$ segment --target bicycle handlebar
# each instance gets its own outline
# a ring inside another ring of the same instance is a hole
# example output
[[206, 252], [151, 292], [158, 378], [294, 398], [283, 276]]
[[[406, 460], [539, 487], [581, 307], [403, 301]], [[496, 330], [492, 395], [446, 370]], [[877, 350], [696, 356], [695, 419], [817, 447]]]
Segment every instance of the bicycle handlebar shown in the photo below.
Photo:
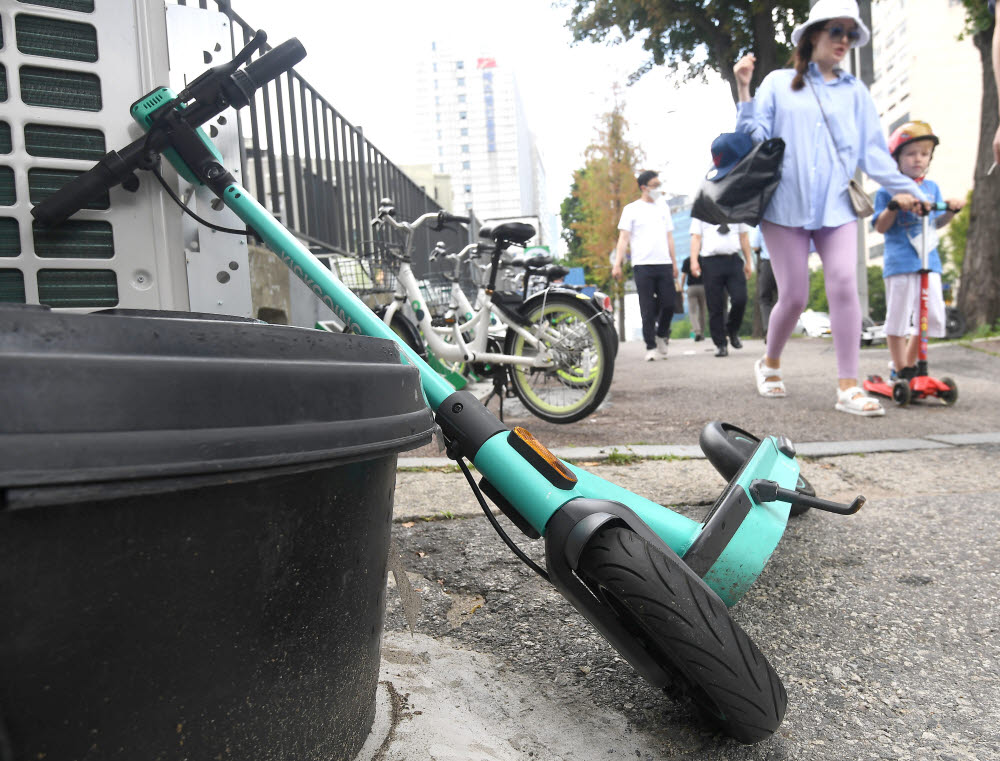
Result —
[[[264, 54], [241, 70], [232, 67], [241, 63], [240, 55], [231, 62], [208, 71], [192, 83], [177, 100], [165, 105], [175, 109], [183, 99], [194, 99], [189, 107], [177, 110], [179, 118], [192, 128], [197, 128], [231, 106], [241, 108], [249, 103], [255, 90], [291, 68], [305, 57], [306, 51], [298, 39], [292, 38]], [[167, 127], [155, 122], [149, 132], [119, 151], [110, 151], [89, 170], [65, 185], [31, 210], [32, 216], [41, 224], [52, 225], [60, 223], [107, 190], [130, 179], [135, 169], [151, 169], [155, 162], [151, 155], [166, 149], [170, 144]], [[262, 42], [263, 34], [254, 39]]]
[[471, 221], [470, 217], [453, 215], [443, 210], [437, 213], [437, 223], [431, 228], [436, 231], [440, 231], [446, 225], [450, 223], [469, 224]]

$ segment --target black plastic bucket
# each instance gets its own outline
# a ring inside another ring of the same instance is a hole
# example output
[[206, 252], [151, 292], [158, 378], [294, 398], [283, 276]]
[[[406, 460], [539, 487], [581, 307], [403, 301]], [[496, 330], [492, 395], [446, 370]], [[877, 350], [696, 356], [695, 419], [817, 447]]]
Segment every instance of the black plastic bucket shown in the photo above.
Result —
[[369, 734], [374, 715], [396, 453], [428, 442], [433, 428], [415, 369], [401, 364], [394, 344], [382, 340], [234, 321], [113, 314], [72, 315], [25, 307], [0, 309], [0, 611], [0, 755], [19, 759], [351, 759]]

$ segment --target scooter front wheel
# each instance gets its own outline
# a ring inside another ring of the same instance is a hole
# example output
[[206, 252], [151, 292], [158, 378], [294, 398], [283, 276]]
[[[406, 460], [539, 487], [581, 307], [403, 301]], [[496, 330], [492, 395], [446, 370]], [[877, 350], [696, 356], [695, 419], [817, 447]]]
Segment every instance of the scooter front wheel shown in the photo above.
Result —
[[746, 745], [769, 738], [780, 725], [786, 710], [787, 696], [781, 680], [749, 636], [732, 620], [723, 601], [704, 585], [693, 583], [678, 559], [667, 557], [629, 529], [616, 525], [603, 528], [592, 538], [580, 557], [577, 573], [602, 603], [610, 607], [635, 639], [673, 679], [673, 684], [725, 733]]

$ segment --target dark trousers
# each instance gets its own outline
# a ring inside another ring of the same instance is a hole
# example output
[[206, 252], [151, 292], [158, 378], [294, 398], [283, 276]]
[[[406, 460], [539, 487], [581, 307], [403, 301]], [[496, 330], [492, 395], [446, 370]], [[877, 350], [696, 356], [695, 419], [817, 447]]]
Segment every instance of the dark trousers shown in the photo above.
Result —
[[778, 291], [770, 260], [758, 257], [757, 294], [757, 299], [759, 304], [763, 331], [766, 336], [771, 312], [778, 299]]
[[[747, 301], [747, 290], [742, 258], [737, 254], [700, 257], [699, 261], [702, 271], [709, 316], [709, 326], [713, 342], [720, 347], [726, 345], [728, 336], [737, 334], [742, 323]], [[728, 318], [725, 317], [727, 295], [730, 302]]]
[[639, 300], [643, 337], [647, 349], [656, 349], [655, 337], [669, 338], [670, 328], [674, 312], [674, 300], [675, 296], [673, 270], [671, 264], [659, 264], [655, 265], [637, 265], [632, 268]]

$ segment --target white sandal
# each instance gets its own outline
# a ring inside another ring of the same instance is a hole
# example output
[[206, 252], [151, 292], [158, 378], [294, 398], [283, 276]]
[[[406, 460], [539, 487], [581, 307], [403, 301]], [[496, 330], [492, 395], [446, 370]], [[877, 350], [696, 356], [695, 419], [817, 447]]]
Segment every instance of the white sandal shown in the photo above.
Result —
[[[860, 416], [881, 416], [885, 414], [885, 410], [877, 399], [866, 395], [864, 391], [858, 386], [853, 386], [847, 389], [838, 390], [837, 397], [836, 410]], [[873, 403], [877, 406], [873, 408], [865, 408], [869, 403]]]
[[[786, 390], [783, 382], [781, 379], [782, 373], [780, 368], [773, 368], [767, 367], [764, 363], [764, 357], [756, 361], [754, 365], [754, 372], [757, 389], [760, 396], [768, 398], [784, 398], [786, 395]], [[780, 380], [774, 381], [768, 381], [767, 377], [776, 377]]]

